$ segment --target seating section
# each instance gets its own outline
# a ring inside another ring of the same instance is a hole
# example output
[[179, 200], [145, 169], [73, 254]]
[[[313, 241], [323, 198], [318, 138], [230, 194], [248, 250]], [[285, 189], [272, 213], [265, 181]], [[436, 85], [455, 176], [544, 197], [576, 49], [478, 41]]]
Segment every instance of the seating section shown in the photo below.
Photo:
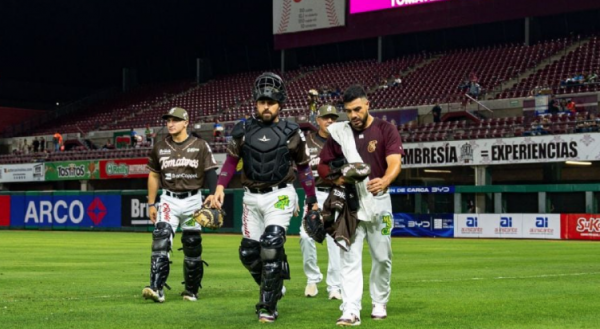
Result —
[[[525, 78], [512, 88], [497, 96], [497, 98], [502, 98], [525, 97], [530, 95], [531, 90], [537, 86], [542, 86], [546, 84], [551, 88], [554, 94], [566, 94], [596, 91], [600, 91], [600, 84], [596, 83], [590, 83], [565, 86], [561, 86], [561, 81], [579, 74], [586, 75], [593, 72], [599, 74], [600, 68], [600, 41], [596, 35], [587, 42], [585, 42], [574, 51], [568, 54], [557, 61]], [[600, 79], [595, 80], [600, 82]]]
[[569, 44], [568, 40], [561, 39], [537, 44], [533, 46], [513, 45], [507, 45], [475, 49], [466, 49], [454, 51], [440, 56], [429, 64], [414, 71], [404, 78], [399, 88], [393, 88], [381, 89], [371, 96], [374, 108], [394, 108], [408, 106], [442, 103], [462, 102], [465, 98], [465, 91], [458, 88], [465, 80], [476, 80], [484, 90], [492, 90], [499, 86], [502, 82], [515, 77], [522, 72], [536, 65], [546, 58], [565, 48]]
[[0, 155], [0, 164], [12, 164], [51, 161], [65, 161], [88, 160], [116, 159], [135, 158], [142, 158], [147, 157], [152, 148], [147, 147], [142, 148], [135, 148], [106, 150], [95, 150], [75, 149], [70, 151], [58, 152], [33, 152], [25, 154], [8, 154]]

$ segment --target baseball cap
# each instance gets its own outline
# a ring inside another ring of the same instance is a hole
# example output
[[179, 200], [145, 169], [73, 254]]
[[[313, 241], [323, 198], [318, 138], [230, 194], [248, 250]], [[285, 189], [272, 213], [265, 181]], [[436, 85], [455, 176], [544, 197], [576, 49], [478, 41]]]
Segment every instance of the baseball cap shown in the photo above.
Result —
[[330, 105], [322, 105], [318, 110], [318, 117], [329, 116], [335, 116], [336, 118], [339, 117], [339, 113], [338, 115], [337, 110], [334, 106]]
[[188, 122], [189, 118], [187, 111], [184, 109], [179, 107], [175, 107], [170, 109], [168, 113], [163, 115], [162, 118], [163, 119], [167, 120], [170, 116], [171, 117], [177, 118]]

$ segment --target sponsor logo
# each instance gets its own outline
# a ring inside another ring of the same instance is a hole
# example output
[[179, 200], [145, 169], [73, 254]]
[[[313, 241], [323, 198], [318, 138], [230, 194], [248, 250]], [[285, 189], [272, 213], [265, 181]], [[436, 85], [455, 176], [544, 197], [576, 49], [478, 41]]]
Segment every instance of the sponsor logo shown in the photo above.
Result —
[[160, 149], [159, 151], [159, 155], [169, 155], [171, 154], [171, 150], [169, 149]]
[[483, 230], [483, 229], [478, 227], [478, 218], [476, 217], [467, 217], [466, 220], [466, 228], [461, 228], [461, 233], [464, 234], [482, 234]]
[[[461, 145], [461, 149], [460, 160], [465, 163], [468, 163], [473, 161], [473, 149], [471, 145], [467, 143], [462, 146]], [[453, 155], [456, 156], [456, 154]]]
[[337, 189], [333, 189], [333, 195], [337, 197], [345, 199], [345, 193], [341, 190]]
[[409, 221], [408, 223], [408, 227], [410, 228], [414, 227], [425, 228], [429, 228], [431, 225], [429, 221]]
[[535, 222], [536, 227], [541, 228], [547, 228], [548, 226], [548, 218], [546, 217], [536, 217], [536, 224]]
[[141, 202], [140, 200], [136, 199], [131, 199], [131, 217], [134, 218], [149, 218], [148, 208], [147, 207], [147, 203]]
[[512, 227], [513, 223], [512, 217], [501, 217], [500, 220], [500, 228], [495, 228], [495, 233], [498, 234], [514, 234], [518, 233], [518, 229]]
[[74, 177], [85, 177], [86, 175], [86, 169], [84, 165], [79, 165], [71, 164], [67, 167], [61, 166], [57, 166], [57, 174], [59, 178]]
[[383, 213], [382, 215], [381, 213], [382, 222], [385, 226], [381, 231], [382, 235], [390, 235], [393, 227], [393, 217], [391, 213]]
[[267, 142], [271, 140], [267, 138], [266, 139], [266, 135], [262, 136], [264, 137], [258, 139], [258, 141], [265, 142]]
[[199, 152], [201, 150], [198, 148], [188, 148], [187, 151], [189, 153], [195, 152]]
[[553, 228], [549, 228], [549, 222], [547, 217], [536, 217], [535, 222], [535, 224], [536, 228], [530, 228], [529, 230], [529, 234], [536, 235], [553, 235], [555, 230]]
[[285, 207], [288, 207], [290, 203], [289, 197], [285, 195], [281, 196], [278, 196], [278, 201], [274, 206], [276, 209], [285, 210]]
[[197, 159], [190, 159], [183, 157], [184, 158], [175, 159], [171, 159], [168, 157], [160, 157], [159, 161], [161, 165], [161, 170], [167, 169], [170, 168], [183, 167], [187, 167], [198, 168], [199, 162]]
[[[106, 207], [97, 196], [86, 209], [80, 200], [74, 200], [69, 203], [64, 200], [59, 200], [55, 202], [47, 201], [41, 201], [36, 205], [35, 200], [28, 203], [24, 221], [25, 224], [32, 223], [40, 224], [47, 223], [52, 223], [63, 224], [69, 222], [75, 224], [79, 224], [83, 219], [86, 212], [96, 226], [100, 224], [107, 213]], [[61, 210], [67, 210], [67, 213], [62, 216], [58, 215]]]
[[107, 175], [122, 175], [127, 176], [129, 172], [128, 167], [126, 164], [117, 164], [113, 162], [110, 162], [106, 164], [106, 171]]
[[576, 230], [581, 233], [600, 233], [600, 218], [589, 218], [581, 217], [577, 219], [577, 225]]

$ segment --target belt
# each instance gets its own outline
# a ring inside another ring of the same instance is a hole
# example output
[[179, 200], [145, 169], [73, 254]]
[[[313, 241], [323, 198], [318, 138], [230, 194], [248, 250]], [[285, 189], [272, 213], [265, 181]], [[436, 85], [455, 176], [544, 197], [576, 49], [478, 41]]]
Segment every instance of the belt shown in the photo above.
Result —
[[316, 190], [319, 191], [325, 192], [329, 193], [331, 190], [331, 188], [329, 187], [317, 187]]
[[244, 187], [245, 190], [251, 193], [260, 194], [264, 194], [268, 193], [281, 189], [286, 188], [288, 185], [285, 183], [279, 184], [281, 185], [270, 187], [260, 189]]
[[184, 199], [190, 197], [199, 193], [199, 191], [198, 190], [194, 190], [187, 192], [182, 192], [178, 193], [165, 190], [165, 192], [164, 192], [167, 196], [176, 198], [180, 199]]

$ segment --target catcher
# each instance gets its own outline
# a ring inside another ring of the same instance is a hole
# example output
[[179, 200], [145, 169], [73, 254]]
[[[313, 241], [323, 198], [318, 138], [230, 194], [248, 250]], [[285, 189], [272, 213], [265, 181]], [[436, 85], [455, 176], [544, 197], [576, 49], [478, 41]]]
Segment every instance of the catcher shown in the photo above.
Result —
[[[157, 141], [149, 156], [148, 167], [150, 171], [148, 179], [148, 202], [150, 220], [154, 223], [150, 272], [150, 284], [142, 290], [143, 297], [160, 303], [165, 302], [164, 287], [169, 288], [166, 282], [170, 271], [170, 253], [177, 226], [182, 228], [181, 240], [184, 254], [183, 269], [185, 289], [182, 293], [183, 299], [189, 301], [196, 301], [203, 276], [205, 263], [202, 257], [202, 248], [201, 225], [196, 222], [192, 216], [197, 212], [199, 221], [207, 220], [207, 227], [215, 227], [222, 223], [222, 217], [206, 209], [197, 211], [203, 201], [200, 190], [206, 183], [212, 196], [215, 190], [217, 179], [216, 169], [218, 166], [206, 141], [188, 133], [189, 118], [186, 110], [177, 107], [172, 109], [162, 117], [170, 134], [163, 140]], [[163, 191], [158, 203], [156, 199], [159, 185]]]

